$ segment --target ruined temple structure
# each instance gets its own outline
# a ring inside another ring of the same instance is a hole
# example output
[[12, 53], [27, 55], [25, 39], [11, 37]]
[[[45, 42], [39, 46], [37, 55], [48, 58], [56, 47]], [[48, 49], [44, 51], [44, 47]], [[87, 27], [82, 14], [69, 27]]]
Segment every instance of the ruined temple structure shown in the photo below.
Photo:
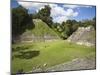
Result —
[[35, 42], [48, 41], [52, 41], [53, 39], [53, 41], [57, 39], [59, 39], [59, 37], [56, 32], [51, 29], [47, 24], [40, 19], [33, 19], [34, 25], [35, 23], [35, 28], [31, 30], [27, 30], [21, 35], [20, 36], [12, 37], [13, 42], [17, 43], [18, 42]]
[[96, 36], [94, 35], [96, 35], [94, 27], [90, 26], [88, 27], [80, 27], [66, 40], [69, 42], [73, 42], [80, 45], [93, 46], [95, 46], [96, 40]]

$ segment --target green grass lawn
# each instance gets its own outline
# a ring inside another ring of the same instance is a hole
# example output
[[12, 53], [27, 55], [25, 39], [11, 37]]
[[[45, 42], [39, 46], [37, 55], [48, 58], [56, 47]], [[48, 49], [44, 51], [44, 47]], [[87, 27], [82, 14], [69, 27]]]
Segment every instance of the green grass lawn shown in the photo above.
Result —
[[[82, 58], [87, 57], [89, 56], [90, 58], [95, 57], [95, 47], [89, 47], [77, 45], [72, 43], [68, 43], [68, 42], [61, 40], [57, 40], [59, 41], [45, 42], [34, 43], [20, 44], [13, 44], [12, 47], [12, 72], [15, 73], [22, 69], [23, 69], [24, 72], [28, 72], [32, 70], [34, 66], [34, 68], [46, 68], [59, 64], [70, 61], [76, 58]], [[47, 66], [45, 67], [43, 67], [43, 63], [44, 65], [46, 62]]]

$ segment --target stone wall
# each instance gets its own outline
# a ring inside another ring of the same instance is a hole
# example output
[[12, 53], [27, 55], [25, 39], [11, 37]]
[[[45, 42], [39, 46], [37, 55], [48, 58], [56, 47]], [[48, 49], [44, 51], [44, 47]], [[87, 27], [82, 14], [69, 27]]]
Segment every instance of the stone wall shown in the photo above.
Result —
[[77, 44], [89, 46], [94, 46], [95, 44], [96, 39], [95, 35], [95, 31], [93, 27], [91, 26], [87, 27], [79, 27], [77, 31], [72, 34], [67, 40], [69, 42], [73, 42]]
[[29, 32], [26, 32], [22, 34], [22, 35], [14, 37], [13, 36], [13, 40], [12, 38], [13, 42], [17, 43], [20, 42], [39, 42], [49, 41], [53, 40], [51, 41], [59, 39], [58, 36], [45, 35], [43, 36], [36, 36], [33, 34]]

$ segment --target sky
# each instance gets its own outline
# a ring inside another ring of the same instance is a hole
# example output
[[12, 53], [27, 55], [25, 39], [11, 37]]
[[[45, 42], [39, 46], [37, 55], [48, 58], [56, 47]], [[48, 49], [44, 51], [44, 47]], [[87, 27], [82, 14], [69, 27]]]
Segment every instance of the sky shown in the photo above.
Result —
[[28, 9], [28, 13], [31, 14], [29, 13], [33, 13], [37, 12], [38, 14], [38, 11], [42, 9], [42, 7], [43, 9], [45, 5], [49, 5], [51, 7], [51, 11], [49, 12], [51, 12], [50, 16], [53, 18], [53, 22], [62, 23], [62, 22], [67, 20], [70, 19], [74, 19], [78, 21], [87, 20], [87, 19], [91, 19], [96, 16], [96, 7], [95, 6], [85, 5], [79, 5], [65, 4], [50, 3], [42, 3], [32, 2], [28, 2], [28, 0], [23, 0], [25, 1], [19, 0], [11, 0], [11, 7], [14, 8], [19, 6], [20, 5], [27, 9]]

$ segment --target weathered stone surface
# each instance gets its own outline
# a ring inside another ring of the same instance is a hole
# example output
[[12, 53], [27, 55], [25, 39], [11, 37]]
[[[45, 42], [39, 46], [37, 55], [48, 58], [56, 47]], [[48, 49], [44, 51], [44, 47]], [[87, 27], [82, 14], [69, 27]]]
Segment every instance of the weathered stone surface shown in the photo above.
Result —
[[96, 39], [95, 35], [95, 31], [93, 27], [91, 26], [87, 27], [79, 27], [77, 31], [72, 34], [67, 40], [69, 42], [73, 42], [80, 45], [93, 46], [95, 45], [95, 39]]
[[51, 29], [47, 24], [40, 19], [33, 19], [34, 25], [35, 23], [35, 28], [31, 30], [25, 30], [27, 31], [22, 34], [22, 35], [14, 37], [13, 38], [12, 40], [15, 42], [38, 42], [36, 41], [40, 42], [43, 41], [47, 41], [51, 40], [49, 41], [59, 39], [59, 37], [56, 32]]
[[65, 63], [58, 65], [52, 67], [47, 69], [46, 71], [64, 71], [77, 70], [82, 70], [91, 69], [95, 69], [96, 67], [96, 63], [94, 58], [92, 59], [87, 59], [83, 58], [85, 59], [81, 59], [75, 58], [77, 59], [74, 59], [70, 62]]
[[61, 71], [65, 71], [78, 70], [86, 70], [95, 69], [96, 67], [96, 63], [95, 58], [89, 59], [85, 58], [79, 59], [81, 58], [78, 58], [74, 59], [72, 61], [63, 63], [58, 65], [53, 66], [53, 67], [41, 69], [41, 68], [36, 69], [32, 71], [33, 73], [36, 72], [48, 72]]

